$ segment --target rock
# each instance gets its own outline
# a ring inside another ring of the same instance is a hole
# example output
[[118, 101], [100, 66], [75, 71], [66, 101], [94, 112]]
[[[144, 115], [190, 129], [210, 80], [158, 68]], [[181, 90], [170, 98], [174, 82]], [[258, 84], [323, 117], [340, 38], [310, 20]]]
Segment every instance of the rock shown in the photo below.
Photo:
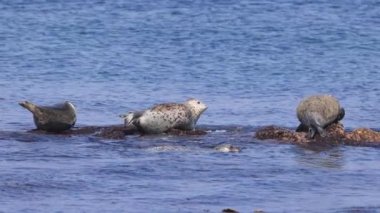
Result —
[[122, 125], [113, 125], [113, 126], [93, 127], [95, 126], [84, 127], [72, 130], [70, 134], [76, 135], [93, 134], [98, 137], [101, 137], [107, 139], [115, 139], [119, 140], [120, 139], [124, 139], [126, 135], [131, 135], [137, 133], [137, 130], [131, 127], [125, 127]]
[[261, 140], [271, 139], [275, 139], [280, 141], [278, 142], [282, 142], [289, 143], [287, 142], [294, 143], [306, 143], [310, 140], [308, 139], [307, 138], [307, 134], [303, 132], [297, 132], [297, 133], [292, 130], [280, 127], [274, 126], [269, 126], [258, 129], [256, 132], [255, 137]]
[[351, 132], [345, 132], [343, 125], [340, 123], [335, 123], [326, 128], [326, 136], [322, 137], [318, 134], [313, 140], [307, 137], [306, 133], [302, 132], [296, 132], [290, 129], [274, 126], [269, 126], [261, 128], [256, 131], [255, 137], [260, 140], [273, 139], [278, 141], [282, 143], [290, 143], [302, 145], [332, 145], [343, 144], [357, 146], [380, 146], [380, 132], [365, 128], [358, 128]]
[[376, 131], [366, 128], [359, 128], [349, 133], [346, 133], [344, 143], [348, 145], [357, 146], [365, 145], [368, 146], [380, 146], [380, 132]]
[[50, 134], [66, 136], [81, 135], [93, 135], [107, 139], [124, 139], [126, 135], [129, 135], [137, 133], [137, 130], [132, 128], [127, 128], [122, 125], [113, 125], [109, 126], [88, 126], [72, 128], [72, 129], [60, 132], [54, 132], [56, 133], [39, 130], [33, 130], [30, 132], [41, 134]]
[[222, 213], [239, 213], [239, 212], [233, 209], [227, 208], [228, 209], [224, 209], [223, 208]]
[[[92, 126], [76, 127], [69, 130], [64, 131], [60, 132], [49, 132], [41, 130], [33, 130], [30, 132], [41, 134], [51, 134], [67, 136], [78, 135], [95, 135], [95, 136], [107, 139], [124, 139], [126, 135], [140, 134], [138, 130], [134, 126], [130, 125], [126, 127], [123, 125], [111, 125], [109, 126]], [[166, 133], [170, 135], [181, 136], [198, 136], [207, 134], [207, 132], [202, 130], [185, 130], [171, 129]]]

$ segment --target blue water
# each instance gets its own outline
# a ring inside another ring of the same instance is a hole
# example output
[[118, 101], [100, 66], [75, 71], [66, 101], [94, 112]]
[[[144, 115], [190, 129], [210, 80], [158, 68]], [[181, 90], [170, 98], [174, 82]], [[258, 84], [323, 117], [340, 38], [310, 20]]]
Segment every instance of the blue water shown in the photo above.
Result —
[[[311, 1], [291, 0], [231, 1], [221, 0], [199, 1], [141, 1], [1, 0], [0, 5], [0, 211], [49, 212], [219, 212], [225, 208], [233, 208], [242, 212], [251, 212], [256, 209], [272, 212], [341, 212], [358, 210], [372, 212], [380, 212], [380, 152], [377, 148], [341, 147], [311, 149], [258, 141], [252, 137], [255, 127], [272, 124], [294, 128], [298, 125], [294, 109], [304, 96], [319, 93], [330, 93], [337, 97], [347, 111], [343, 123], [348, 130], [360, 127], [379, 128], [380, 72], [380, 3], [376, 1]], [[76, 105], [78, 114], [77, 126], [117, 124], [122, 122], [117, 116], [128, 111], [143, 109], [160, 102], [181, 102], [191, 97], [200, 99], [209, 106], [197, 124], [211, 129], [206, 136], [192, 137], [159, 136], [153, 137], [130, 136], [121, 141], [106, 140], [92, 136], [70, 137], [26, 133], [34, 127], [31, 114], [16, 104], [20, 101], [27, 100], [45, 105], [70, 100]], [[220, 143], [231, 143], [244, 149], [239, 153], [219, 153], [212, 148]]]

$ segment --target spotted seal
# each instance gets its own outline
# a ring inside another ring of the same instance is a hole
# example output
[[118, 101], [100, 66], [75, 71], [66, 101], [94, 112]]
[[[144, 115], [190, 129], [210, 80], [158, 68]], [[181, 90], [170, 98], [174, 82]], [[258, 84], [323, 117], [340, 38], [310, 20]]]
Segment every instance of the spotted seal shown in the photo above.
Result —
[[134, 125], [141, 133], [150, 134], [157, 134], [166, 132], [171, 129], [190, 130], [194, 130], [197, 122], [201, 114], [208, 108], [205, 104], [200, 101], [196, 99], [190, 99], [183, 103], [165, 103], [156, 105], [151, 108], [144, 111], [130, 112], [127, 114], [120, 116], [125, 119], [125, 125]]
[[27, 101], [23, 101], [18, 104], [30, 111], [33, 115], [35, 125], [36, 125], [37, 129], [44, 130], [50, 132], [60, 132], [69, 129], [75, 125], [76, 119], [76, 112], [75, 108], [73, 104], [67, 101], [63, 103], [52, 106], [39, 106]]
[[315, 95], [306, 98], [300, 102], [296, 110], [298, 119], [301, 123], [297, 130], [297, 132], [307, 130], [309, 134], [308, 135], [309, 138], [314, 138], [315, 134], [319, 133], [320, 136], [325, 137], [326, 134], [324, 129], [331, 124], [339, 121], [344, 118], [345, 112], [344, 108], [340, 107], [338, 100], [334, 97], [330, 95]]

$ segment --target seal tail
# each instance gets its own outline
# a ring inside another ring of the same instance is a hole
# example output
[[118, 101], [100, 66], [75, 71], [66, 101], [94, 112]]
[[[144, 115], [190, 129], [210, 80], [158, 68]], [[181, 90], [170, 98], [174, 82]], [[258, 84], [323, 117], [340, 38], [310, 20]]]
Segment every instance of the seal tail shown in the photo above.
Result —
[[39, 109], [37, 105], [36, 107], [36, 105], [32, 103], [27, 101], [22, 101], [24, 102], [20, 102], [19, 105], [30, 111], [30, 112], [34, 114], [39, 112]]

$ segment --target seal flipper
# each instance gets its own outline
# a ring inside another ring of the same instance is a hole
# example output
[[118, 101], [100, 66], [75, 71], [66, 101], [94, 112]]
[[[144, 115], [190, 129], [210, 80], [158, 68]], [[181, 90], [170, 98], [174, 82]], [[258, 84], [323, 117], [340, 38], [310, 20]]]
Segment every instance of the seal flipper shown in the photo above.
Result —
[[308, 134], [308, 138], [313, 139], [315, 137], [316, 131], [314, 128], [315, 127], [309, 127]]
[[309, 138], [314, 138], [315, 134], [316, 133], [318, 132], [321, 137], [325, 137], [326, 135], [326, 131], [325, 133], [324, 126], [321, 124], [325, 123], [324, 120], [323, 116], [316, 112], [312, 112], [314, 113], [310, 113], [310, 121], [311, 125], [309, 130], [312, 129], [312, 131], [310, 135], [311, 137]]
[[343, 119], [345, 115], [345, 109], [342, 107], [341, 107], [338, 115], [335, 121], [333, 122], [336, 123]]
[[317, 126], [317, 130], [320, 136], [322, 137], [326, 137], [327, 133], [326, 135], [326, 131], [322, 128], [323, 127]]
[[302, 123], [301, 122], [297, 128], [296, 127], [296, 132], [308, 132], [309, 128], [305, 125]]

